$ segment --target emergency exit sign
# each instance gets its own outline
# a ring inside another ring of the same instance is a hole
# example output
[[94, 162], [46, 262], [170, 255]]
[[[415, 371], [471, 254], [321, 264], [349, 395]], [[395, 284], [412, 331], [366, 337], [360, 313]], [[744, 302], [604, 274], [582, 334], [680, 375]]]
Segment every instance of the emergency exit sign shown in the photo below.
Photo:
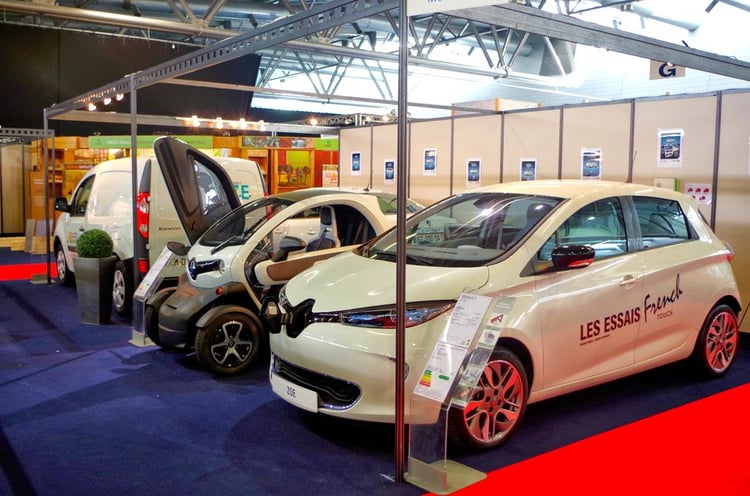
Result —
[[484, 6], [496, 5], [506, 3], [512, 3], [512, 0], [407, 0], [407, 15], [411, 16], [434, 13], [435, 12], [444, 12], [459, 9], [465, 9]]

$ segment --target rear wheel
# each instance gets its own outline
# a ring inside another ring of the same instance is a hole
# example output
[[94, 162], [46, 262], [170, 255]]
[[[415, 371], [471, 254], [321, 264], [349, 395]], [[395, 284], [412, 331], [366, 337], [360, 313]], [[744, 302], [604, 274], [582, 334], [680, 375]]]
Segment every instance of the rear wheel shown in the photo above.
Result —
[[196, 355], [200, 364], [215, 373], [221, 375], [235, 375], [249, 367], [259, 353], [261, 346], [261, 332], [259, 324], [247, 315], [235, 312], [228, 312], [216, 316], [209, 321], [207, 325], [197, 330], [195, 345]]
[[59, 282], [65, 286], [72, 286], [74, 282], [74, 276], [72, 272], [70, 272], [63, 249], [58, 242], [55, 246], [55, 253], [57, 276]]
[[739, 332], [736, 313], [729, 306], [721, 304], [713, 308], [706, 319], [696, 342], [691, 358], [692, 364], [697, 372], [705, 377], [717, 377], [724, 374], [730, 367], [736, 355], [739, 339]]
[[483, 450], [495, 448], [507, 441], [521, 422], [526, 408], [529, 388], [527, 374], [523, 365], [516, 355], [508, 349], [498, 348], [491, 356], [465, 408], [452, 408], [449, 432], [450, 439], [455, 445], [474, 450]]
[[112, 292], [114, 309], [118, 315], [125, 317], [130, 317], [132, 305], [132, 297], [133, 293], [132, 282], [132, 278], [126, 265], [123, 261], [118, 261], [115, 266]]

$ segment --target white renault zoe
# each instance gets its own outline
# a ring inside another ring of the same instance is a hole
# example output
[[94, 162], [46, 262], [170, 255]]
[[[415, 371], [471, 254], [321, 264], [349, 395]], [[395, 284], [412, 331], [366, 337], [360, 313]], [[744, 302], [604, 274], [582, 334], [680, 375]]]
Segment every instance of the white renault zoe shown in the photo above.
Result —
[[[716, 237], [691, 199], [677, 192], [643, 185], [597, 181], [529, 181], [494, 185], [450, 197], [409, 218], [406, 228], [405, 403], [407, 424], [435, 422], [441, 403], [413, 401], [432, 365], [437, 346], [456, 311], [456, 301], [465, 294], [478, 295], [502, 303], [488, 360], [480, 365], [477, 382], [463, 403], [450, 403], [449, 439], [468, 448], [485, 449], [503, 444], [520, 423], [528, 404], [688, 358], [700, 373], [714, 377], [725, 373], [734, 360], [739, 338], [737, 318], [742, 306], [730, 263], [734, 252]], [[322, 262], [292, 278], [281, 291], [278, 303], [266, 309], [266, 318], [272, 325], [270, 379], [276, 395], [301, 408], [338, 417], [368, 421], [393, 422], [395, 414], [396, 285], [397, 233], [394, 229], [353, 251]]]

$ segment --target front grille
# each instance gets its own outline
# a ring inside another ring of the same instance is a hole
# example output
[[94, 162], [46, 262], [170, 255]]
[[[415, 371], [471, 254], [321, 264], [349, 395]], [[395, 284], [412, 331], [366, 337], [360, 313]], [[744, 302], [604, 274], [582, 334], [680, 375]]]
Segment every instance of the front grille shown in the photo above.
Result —
[[315, 391], [318, 395], [321, 407], [338, 410], [344, 410], [351, 407], [361, 396], [360, 388], [355, 384], [311, 371], [291, 364], [274, 355], [273, 367], [276, 374], [285, 379], [307, 389]]

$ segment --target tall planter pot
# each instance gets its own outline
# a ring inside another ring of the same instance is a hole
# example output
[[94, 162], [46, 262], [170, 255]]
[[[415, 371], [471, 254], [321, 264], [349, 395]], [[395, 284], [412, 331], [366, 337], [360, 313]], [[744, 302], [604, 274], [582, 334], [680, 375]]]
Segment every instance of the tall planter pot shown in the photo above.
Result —
[[82, 323], [91, 324], [106, 324], [110, 322], [112, 309], [112, 292], [114, 272], [117, 257], [111, 256], [100, 258], [78, 258], [75, 262], [75, 274], [79, 308], [80, 319]]

